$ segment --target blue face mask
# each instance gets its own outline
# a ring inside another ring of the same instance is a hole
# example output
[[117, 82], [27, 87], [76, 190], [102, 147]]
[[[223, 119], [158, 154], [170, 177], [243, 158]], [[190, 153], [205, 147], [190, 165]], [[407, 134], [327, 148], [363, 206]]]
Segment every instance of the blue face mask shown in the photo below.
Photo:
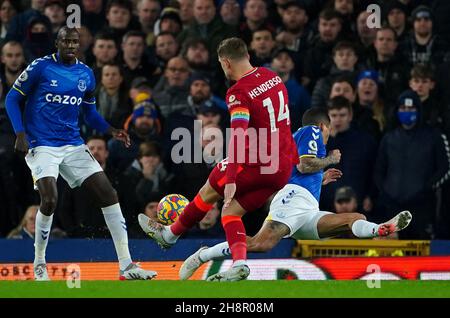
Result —
[[399, 112], [398, 111], [397, 116], [401, 124], [408, 126], [409, 126], [416, 123], [417, 121], [417, 111], [409, 111], [405, 112]]

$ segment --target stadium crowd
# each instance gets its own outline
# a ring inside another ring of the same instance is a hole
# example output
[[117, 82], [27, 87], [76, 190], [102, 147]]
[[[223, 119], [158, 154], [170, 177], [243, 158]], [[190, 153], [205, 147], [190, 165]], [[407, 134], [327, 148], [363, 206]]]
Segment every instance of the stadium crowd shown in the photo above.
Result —
[[[214, 166], [214, 162], [173, 162], [172, 150], [177, 142], [170, 137], [175, 128], [184, 128], [194, 133], [196, 120], [202, 120], [201, 133], [207, 135], [209, 129], [225, 131], [230, 122], [224, 97], [228, 85], [217, 59], [216, 48], [221, 39], [239, 35], [249, 46], [252, 65], [268, 67], [278, 73], [288, 89], [290, 116], [293, 132], [301, 126], [302, 113], [310, 107], [327, 107], [333, 131], [326, 150], [340, 149], [343, 158], [336, 167], [343, 172], [342, 178], [322, 188], [321, 209], [339, 213], [359, 211], [377, 222], [383, 222], [405, 208], [413, 213], [413, 222], [399, 237], [413, 239], [450, 239], [450, 37], [450, 2], [442, 0], [302, 0], [215, 0], [108, 0], [80, 0], [81, 18], [79, 59], [92, 68], [97, 80], [96, 100], [99, 113], [113, 126], [128, 130], [132, 143], [130, 148], [91, 129], [80, 119], [80, 129], [93, 155], [104, 169], [118, 193], [131, 238], [143, 238], [137, 222], [139, 212], [154, 215], [158, 201], [167, 193], [180, 193], [192, 200]], [[67, 5], [77, 1], [49, 0], [0, 0], [1, 78], [0, 97], [0, 237], [29, 238], [34, 235], [34, 222], [39, 196], [34, 190], [30, 172], [23, 159], [14, 152], [15, 135], [5, 110], [5, 97], [18, 75], [35, 59], [55, 52], [55, 35], [68, 18]], [[91, 204], [89, 194], [79, 189], [72, 190], [60, 177], [58, 181], [59, 198], [52, 232], [54, 237], [109, 237], [100, 209]], [[218, 218], [221, 206], [216, 206], [188, 236], [224, 237]], [[264, 208], [243, 218], [250, 235], [258, 229], [265, 216]], [[372, 29], [367, 21], [374, 17], [365, 10], [369, 4], [379, 4], [381, 25]], [[208, 146], [209, 140], [194, 139], [206, 157], [215, 157]]]

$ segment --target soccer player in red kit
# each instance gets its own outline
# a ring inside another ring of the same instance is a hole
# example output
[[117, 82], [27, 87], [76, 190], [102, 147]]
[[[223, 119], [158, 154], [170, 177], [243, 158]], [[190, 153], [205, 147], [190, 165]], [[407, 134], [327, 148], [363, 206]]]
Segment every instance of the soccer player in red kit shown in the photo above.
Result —
[[233, 265], [228, 271], [221, 273], [221, 279], [231, 281], [244, 279], [251, 273], [246, 263], [247, 252], [246, 239], [246, 232], [241, 218], [246, 212], [255, 210], [262, 206], [270, 196], [283, 187], [287, 182], [294, 166], [298, 163], [297, 148], [291, 134], [287, 89], [277, 74], [263, 67], [253, 67], [250, 63], [246, 44], [240, 38], [230, 38], [222, 41], [217, 50], [219, 61], [227, 78], [236, 82], [227, 92], [226, 100], [231, 118], [231, 135], [228, 150], [228, 156], [214, 168], [205, 184], [194, 199], [184, 210], [175, 223], [170, 226], [164, 226], [150, 219], [143, 214], [138, 215], [141, 228], [162, 247], [167, 248], [173, 245], [181, 234], [185, 232], [199, 222], [218, 200], [224, 199], [221, 221], [228, 241], [233, 259]]

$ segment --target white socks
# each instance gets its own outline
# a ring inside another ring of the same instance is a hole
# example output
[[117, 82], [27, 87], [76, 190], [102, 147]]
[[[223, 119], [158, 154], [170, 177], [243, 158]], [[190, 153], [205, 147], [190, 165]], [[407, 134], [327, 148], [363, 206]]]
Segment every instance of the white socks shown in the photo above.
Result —
[[48, 242], [53, 218], [53, 214], [49, 216], [42, 214], [39, 209], [36, 216], [35, 225], [35, 256], [34, 263], [35, 265], [43, 263], [46, 263], [45, 259], [46, 249]]
[[170, 244], [175, 244], [179, 236], [175, 235], [170, 229], [170, 226], [164, 226], [164, 228], [162, 232], [162, 236], [165, 241]]
[[378, 231], [379, 225], [365, 220], [358, 220], [353, 223], [352, 227], [352, 231], [355, 236], [359, 238], [370, 238], [377, 237], [378, 235]]
[[121, 211], [119, 203], [106, 207], [102, 208], [103, 214], [107, 225], [112, 237], [115, 247], [119, 262], [120, 269], [123, 270], [127, 268], [130, 263], [132, 262], [128, 246], [128, 240], [126, 223]]
[[231, 255], [231, 251], [229, 248], [228, 242], [224, 242], [200, 251], [199, 255], [200, 259], [202, 262], [206, 262], [215, 259], [221, 259]]

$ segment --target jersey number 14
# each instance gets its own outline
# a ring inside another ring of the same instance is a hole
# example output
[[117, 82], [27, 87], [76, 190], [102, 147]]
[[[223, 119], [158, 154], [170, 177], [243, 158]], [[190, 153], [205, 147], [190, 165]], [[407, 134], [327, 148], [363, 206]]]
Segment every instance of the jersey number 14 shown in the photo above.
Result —
[[286, 119], [289, 126], [290, 122], [290, 118], [289, 109], [287, 104], [285, 104], [283, 92], [279, 90], [278, 94], [279, 98], [279, 112], [277, 120], [275, 120], [275, 117], [273, 103], [270, 97], [267, 98], [263, 100], [263, 106], [266, 107], [269, 114], [270, 123], [271, 127], [271, 132], [276, 132], [277, 130], [276, 122], [280, 122]]

